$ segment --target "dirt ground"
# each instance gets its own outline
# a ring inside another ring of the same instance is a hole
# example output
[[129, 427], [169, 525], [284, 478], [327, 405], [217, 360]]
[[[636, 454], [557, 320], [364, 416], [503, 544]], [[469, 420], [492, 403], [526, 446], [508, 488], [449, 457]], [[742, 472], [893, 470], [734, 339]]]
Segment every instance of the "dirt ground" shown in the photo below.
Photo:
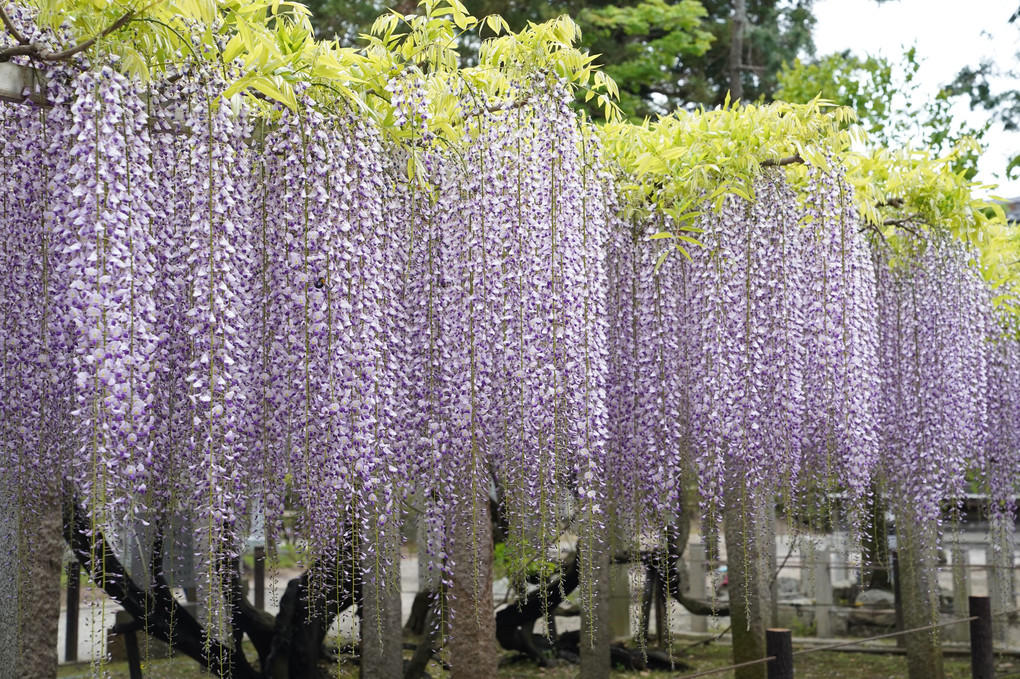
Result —
[[[871, 653], [827, 651], [802, 655], [795, 658], [795, 671], [798, 679], [896, 679], [907, 676], [906, 658], [891, 649], [891, 653]], [[623, 679], [627, 677], [682, 679], [686, 675], [728, 665], [732, 662], [729, 646], [719, 643], [685, 649], [686, 643], [681, 642], [674, 646], [675, 657], [695, 668], [687, 671], [612, 671], [613, 679]], [[505, 679], [576, 679], [578, 666], [566, 664], [551, 668], [538, 668], [526, 661], [518, 662], [510, 655], [505, 655], [498, 677]], [[143, 676], [164, 679], [198, 679], [210, 676], [201, 672], [195, 663], [185, 657], [171, 660], [151, 660], [143, 669]], [[62, 666], [58, 676], [64, 679], [83, 679], [105, 675], [113, 679], [129, 679], [127, 663], [119, 662], [94, 667], [87, 664]], [[945, 658], [946, 679], [965, 679], [971, 676], [969, 656], [951, 655]], [[343, 679], [355, 679], [358, 675], [357, 665], [353, 658], [324, 670], [326, 675]], [[1012, 657], [998, 657], [996, 665], [996, 677], [1020, 677], [1020, 660]], [[428, 671], [431, 677], [438, 679], [449, 676], [438, 663], [433, 662]], [[733, 672], [724, 672], [712, 676], [724, 679], [732, 679]]]

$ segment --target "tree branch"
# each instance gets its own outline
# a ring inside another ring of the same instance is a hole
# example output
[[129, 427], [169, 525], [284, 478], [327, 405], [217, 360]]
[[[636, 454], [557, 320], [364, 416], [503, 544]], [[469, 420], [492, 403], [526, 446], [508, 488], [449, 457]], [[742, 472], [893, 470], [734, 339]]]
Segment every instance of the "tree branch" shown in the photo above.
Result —
[[0, 62], [5, 62], [16, 56], [30, 56], [34, 58], [37, 56], [39, 47], [35, 44], [21, 44], [14, 46], [0, 49]]
[[760, 165], [763, 167], [780, 167], [795, 164], [802, 164], [806, 161], [798, 154], [777, 160], [768, 159], [761, 162]]
[[70, 48], [56, 52], [51, 51], [37, 43], [31, 43], [20, 34], [10, 21], [9, 17], [3, 12], [4, 24], [20, 44], [16, 46], [0, 49], [0, 62], [7, 61], [16, 56], [24, 56], [43, 61], [61, 61], [66, 60], [91, 47], [99, 40], [124, 27], [138, 16], [140, 10], [130, 10], [97, 35]]
[[72, 493], [65, 493], [63, 508], [64, 537], [79, 562], [93, 581], [135, 618], [140, 630], [180, 651], [198, 662], [212, 673], [224, 676], [232, 667], [234, 679], [259, 679], [260, 675], [242, 665], [237, 657], [238, 651], [207, 637], [207, 632], [184, 607], [171, 596], [160, 574], [152, 587], [146, 590], [138, 586], [128, 574], [101, 532], [92, 528], [88, 515]]
[[[313, 677], [320, 648], [330, 625], [339, 613], [360, 600], [360, 585], [354, 582], [349, 568], [336, 568], [327, 563], [317, 563], [299, 577], [289, 581], [280, 603], [279, 612], [275, 619], [270, 648], [263, 665], [266, 676]], [[347, 555], [339, 554], [340, 559]]]
[[65, 60], [89, 48], [99, 40], [107, 36], [125, 26], [137, 16], [138, 12], [135, 10], [131, 10], [123, 15], [98, 35], [75, 46], [66, 50], [60, 52], [43, 54], [42, 58], [49, 61], [54, 61]]
[[[545, 593], [534, 592], [522, 603], [520, 597], [516, 605], [512, 604], [496, 613], [496, 635], [498, 643], [506, 650], [515, 650], [526, 655], [542, 667], [550, 666], [550, 659], [545, 657], [537, 647], [533, 631], [535, 623], [548, 611], [554, 610], [579, 584], [579, 572], [576, 556], [565, 564], [559, 577], [545, 584]], [[523, 592], [518, 595], [523, 598]]]
[[883, 226], [894, 226], [910, 233], [916, 238], [920, 238], [920, 233], [914, 228], [908, 225], [918, 221], [919, 214], [914, 213], [903, 218], [893, 219], [887, 219], [883, 222]]

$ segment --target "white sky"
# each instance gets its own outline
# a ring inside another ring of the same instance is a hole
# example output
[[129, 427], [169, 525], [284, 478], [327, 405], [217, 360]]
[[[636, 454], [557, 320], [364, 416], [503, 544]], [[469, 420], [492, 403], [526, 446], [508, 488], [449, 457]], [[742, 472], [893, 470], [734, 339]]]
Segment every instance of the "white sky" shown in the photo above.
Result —
[[[918, 75], [921, 92], [933, 97], [941, 86], [951, 81], [962, 67], [978, 65], [983, 58], [990, 58], [1004, 68], [1020, 68], [1015, 54], [1020, 48], [1020, 20], [1010, 25], [1007, 20], [1018, 7], [1019, 0], [893, 0], [880, 5], [872, 0], [816, 0], [813, 11], [817, 19], [814, 35], [818, 57], [848, 49], [859, 55], [870, 54], [884, 56], [898, 64], [905, 49], [915, 45], [921, 66]], [[1020, 151], [1020, 134], [1008, 134], [994, 128], [984, 137], [988, 148], [980, 163], [979, 181], [999, 184], [996, 194], [1008, 198], [1020, 196], [1020, 180], [1006, 181], [1004, 174], [1007, 157]], [[984, 122], [988, 115], [982, 111], [970, 112], [968, 106], [961, 106], [957, 112], [975, 124]], [[1020, 81], [1013, 81], [1013, 88], [1020, 87]]]

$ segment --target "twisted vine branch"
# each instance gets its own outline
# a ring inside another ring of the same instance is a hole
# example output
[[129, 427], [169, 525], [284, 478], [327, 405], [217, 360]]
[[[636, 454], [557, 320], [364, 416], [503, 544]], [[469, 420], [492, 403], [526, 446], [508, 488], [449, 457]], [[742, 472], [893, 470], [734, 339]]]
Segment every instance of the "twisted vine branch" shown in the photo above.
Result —
[[17, 56], [27, 56], [32, 59], [51, 62], [67, 60], [79, 53], [92, 47], [95, 43], [122, 28], [136, 18], [144, 10], [131, 10], [127, 12], [98, 34], [72, 47], [58, 51], [53, 51], [38, 43], [31, 42], [15, 25], [13, 21], [4, 9], [0, 5], [0, 21], [18, 44], [10, 47], [0, 48], [0, 62], [5, 62]]

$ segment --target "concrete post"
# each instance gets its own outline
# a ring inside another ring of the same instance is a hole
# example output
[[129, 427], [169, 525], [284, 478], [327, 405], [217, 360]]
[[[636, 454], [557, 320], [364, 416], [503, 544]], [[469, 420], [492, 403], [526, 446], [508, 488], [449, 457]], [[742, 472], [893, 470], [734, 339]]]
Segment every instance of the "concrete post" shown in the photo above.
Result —
[[605, 546], [605, 541], [597, 525], [592, 521], [584, 530], [592, 530], [592, 553], [579, 555], [582, 560], [586, 556], [592, 559], [592, 575], [590, 608], [582, 606], [580, 645], [580, 659], [579, 676], [583, 679], [608, 679], [611, 671], [610, 645], [614, 632], [610, 623], [615, 620], [619, 606], [613, 607], [610, 602], [610, 583], [613, 578], [606, 578], [607, 573], [619, 567], [610, 565], [610, 556]]
[[[1014, 608], [1012, 592], [1012, 553], [993, 544], [989, 544], [986, 549], [986, 562], [988, 566], [988, 591], [993, 615], [1004, 611], [1008, 611]], [[995, 640], [1001, 642], [1005, 641], [1007, 636], [1009, 620], [1008, 616], [996, 615], [993, 619], [993, 635]]]
[[827, 548], [823, 547], [815, 550], [814, 555], [815, 560], [813, 573], [814, 587], [816, 634], [819, 638], [830, 638], [833, 634], [833, 629], [831, 615], [831, 607], [833, 603], [832, 571], [831, 566], [831, 554]]
[[628, 564], [607, 564], [609, 574], [608, 617], [610, 637], [613, 641], [630, 637], [630, 615], [631, 597]]

